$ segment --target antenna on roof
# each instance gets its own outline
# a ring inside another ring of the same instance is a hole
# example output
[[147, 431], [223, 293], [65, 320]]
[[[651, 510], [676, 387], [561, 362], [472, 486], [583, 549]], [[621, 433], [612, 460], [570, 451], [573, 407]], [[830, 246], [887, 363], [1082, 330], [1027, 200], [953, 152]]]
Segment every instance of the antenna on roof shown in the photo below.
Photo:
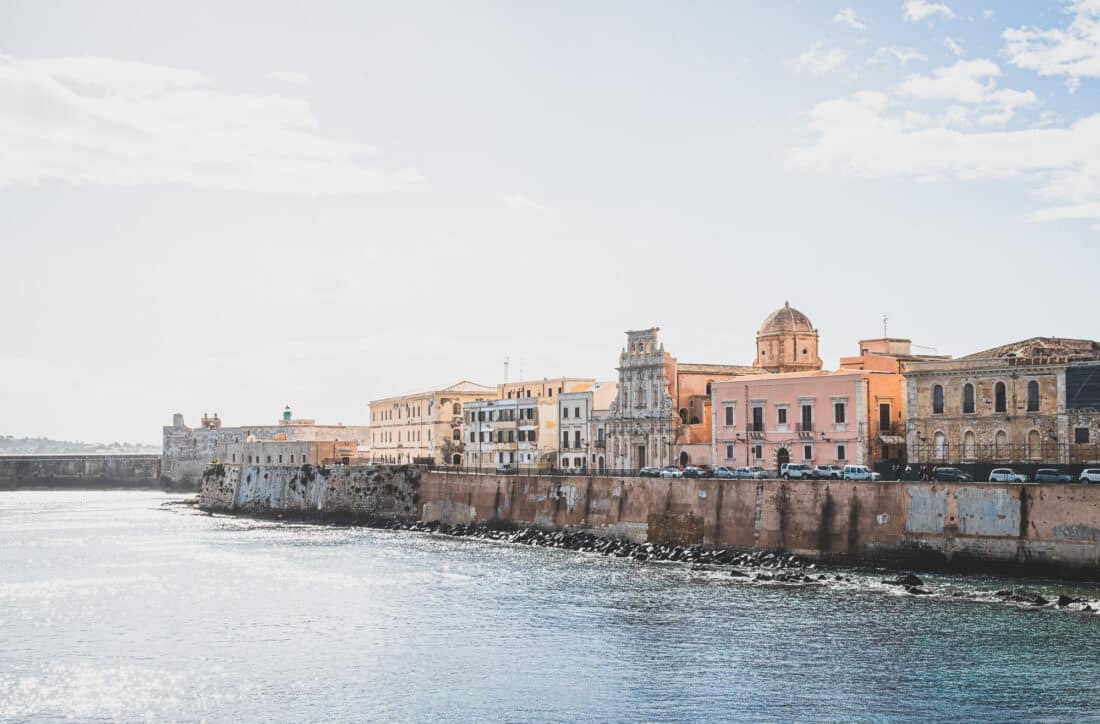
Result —
[[887, 331], [887, 326], [888, 316], [884, 312], [882, 317], [883, 323], [883, 335], [884, 339], [888, 338]]
[[510, 359], [507, 355], [504, 359], [504, 383], [507, 384], [508, 382], [509, 371]]

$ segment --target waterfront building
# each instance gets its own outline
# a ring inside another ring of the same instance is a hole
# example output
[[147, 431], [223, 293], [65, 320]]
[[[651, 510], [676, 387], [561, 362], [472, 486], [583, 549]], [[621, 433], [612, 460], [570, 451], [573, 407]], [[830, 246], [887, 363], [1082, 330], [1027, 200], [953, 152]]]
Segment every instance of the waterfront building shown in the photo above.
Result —
[[1054, 464], [1093, 463], [1100, 458], [1100, 343], [1090, 340], [1047, 337], [1034, 337], [950, 360], [913, 361], [905, 363], [907, 406], [906, 444], [910, 463], [1000, 463], [1027, 462]]
[[790, 306], [789, 302], [785, 302], [784, 307], [777, 309], [767, 317], [759, 329], [756, 338], [756, 355], [752, 365], [770, 373], [782, 373], [821, 370], [823, 365], [818, 353], [819, 334], [806, 315]]
[[904, 461], [905, 383], [900, 371], [902, 361], [911, 358], [909, 339], [879, 339], [860, 341], [860, 355], [841, 359], [841, 368], [835, 371], [813, 370], [746, 376], [713, 385], [714, 443], [711, 464], [729, 466], [759, 466], [776, 473], [784, 463], [859, 465]]
[[555, 436], [557, 431], [556, 402], [551, 397], [514, 397], [509, 399], [480, 400], [466, 404], [462, 429], [465, 445], [465, 464], [470, 467], [491, 469], [500, 464], [511, 464], [521, 469], [552, 467], [556, 453]]
[[172, 425], [162, 429], [162, 448], [161, 475], [175, 485], [196, 485], [201, 478], [202, 472], [212, 460], [225, 460], [226, 445], [244, 442], [249, 436], [274, 441], [353, 441], [356, 445], [356, 455], [364, 455], [370, 444], [371, 432], [369, 426], [335, 425], [318, 424], [314, 419], [295, 419], [287, 405], [278, 421], [273, 424], [254, 425], [235, 427], [223, 427], [221, 418], [215, 413], [212, 417], [204, 413], [199, 427], [193, 428], [186, 426], [183, 414], [174, 413]]
[[226, 444], [220, 462], [232, 465], [258, 465], [280, 467], [299, 467], [306, 464], [316, 465], [349, 464], [356, 460], [358, 452], [358, 444], [352, 440], [335, 441], [321, 440], [261, 440], [251, 435], [242, 442], [234, 442]]
[[751, 366], [695, 364], [679, 363], [663, 346], [658, 337], [659, 327], [628, 332], [626, 345], [621, 352], [618, 367], [619, 377], [616, 396], [606, 416], [601, 416], [601, 423], [606, 431], [608, 468], [617, 469], [635, 469], [643, 467], [707, 462], [710, 458], [711, 428], [709, 409], [712, 385], [740, 376], [759, 373], [758, 369]]
[[497, 385], [497, 399], [530, 398], [553, 398], [558, 395], [569, 393], [591, 390], [596, 382], [594, 378], [581, 378], [560, 377], [556, 378], [545, 378], [538, 380], [507, 382]]
[[560, 432], [558, 467], [569, 471], [590, 470], [600, 470], [606, 467], [604, 452], [604, 428], [602, 424], [595, 424], [596, 415], [601, 412], [606, 414], [617, 392], [617, 382], [596, 383], [589, 391], [564, 393], [558, 397], [558, 424]]
[[449, 386], [375, 400], [369, 402], [371, 419], [370, 430], [371, 449], [370, 458], [374, 462], [392, 464], [462, 464], [465, 447], [462, 432], [464, 405], [478, 400], [493, 399], [498, 395], [498, 388], [463, 380]]

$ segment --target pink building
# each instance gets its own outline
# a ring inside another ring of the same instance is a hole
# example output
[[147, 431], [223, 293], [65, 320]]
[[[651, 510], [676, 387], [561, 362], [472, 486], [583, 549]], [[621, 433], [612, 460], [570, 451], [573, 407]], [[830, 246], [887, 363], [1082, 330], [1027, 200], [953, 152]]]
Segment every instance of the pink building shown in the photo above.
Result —
[[726, 466], [759, 466], [774, 472], [784, 463], [873, 465], [879, 461], [904, 462], [905, 385], [899, 362], [910, 355], [908, 340], [867, 340], [860, 343], [860, 356], [843, 359], [840, 371], [812, 371], [754, 375], [715, 384], [712, 391], [714, 441], [712, 464]]

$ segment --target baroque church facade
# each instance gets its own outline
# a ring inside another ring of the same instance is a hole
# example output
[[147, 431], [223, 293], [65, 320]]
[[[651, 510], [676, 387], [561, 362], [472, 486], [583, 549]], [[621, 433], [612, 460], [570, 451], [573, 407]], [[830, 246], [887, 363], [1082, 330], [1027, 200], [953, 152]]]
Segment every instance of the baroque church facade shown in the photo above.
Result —
[[711, 459], [713, 432], [711, 393], [714, 384], [744, 377], [776, 373], [821, 370], [822, 364], [818, 351], [818, 334], [804, 314], [786, 304], [766, 318], [757, 335], [757, 351], [752, 365], [695, 364], [678, 362], [664, 347], [659, 338], [659, 328], [627, 331], [627, 344], [621, 351], [618, 368], [618, 394], [610, 409], [606, 423], [608, 465], [612, 470], [708, 463]]

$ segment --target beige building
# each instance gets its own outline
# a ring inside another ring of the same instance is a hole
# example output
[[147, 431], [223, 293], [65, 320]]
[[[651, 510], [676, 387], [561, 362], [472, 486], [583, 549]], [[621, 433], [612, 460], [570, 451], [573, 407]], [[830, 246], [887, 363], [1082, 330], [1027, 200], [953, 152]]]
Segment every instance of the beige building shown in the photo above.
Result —
[[497, 397], [498, 388], [482, 385], [468, 381], [462, 381], [446, 387], [377, 400], [370, 401], [371, 423], [371, 446], [370, 459], [375, 462], [393, 464], [425, 463], [430, 464], [462, 464], [465, 449], [462, 434], [463, 408], [465, 404]]
[[605, 417], [617, 393], [617, 383], [613, 382], [595, 383], [591, 391], [562, 393], [557, 400], [559, 439], [557, 467], [575, 472], [583, 470], [600, 470], [606, 468], [605, 449], [605, 423], [601, 418]]
[[357, 443], [353, 441], [319, 441], [258, 440], [250, 435], [244, 442], [226, 443], [221, 461], [231, 465], [252, 465], [298, 467], [307, 464], [316, 465], [347, 464], [353, 462], [357, 453]]
[[520, 469], [545, 468], [553, 464], [556, 449], [555, 440], [557, 430], [554, 398], [514, 397], [510, 399], [484, 400], [469, 403], [465, 406], [462, 433], [465, 444], [465, 466], [492, 469], [501, 464], [511, 464]]
[[910, 463], [1000, 463], [1023, 462], [1066, 464], [1090, 462], [1100, 456], [1095, 440], [1100, 430], [1100, 343], [1089, 340], [1035, 337], [951, 360], [915, 361], [905, 363], [907, 406], [906, 444]]

